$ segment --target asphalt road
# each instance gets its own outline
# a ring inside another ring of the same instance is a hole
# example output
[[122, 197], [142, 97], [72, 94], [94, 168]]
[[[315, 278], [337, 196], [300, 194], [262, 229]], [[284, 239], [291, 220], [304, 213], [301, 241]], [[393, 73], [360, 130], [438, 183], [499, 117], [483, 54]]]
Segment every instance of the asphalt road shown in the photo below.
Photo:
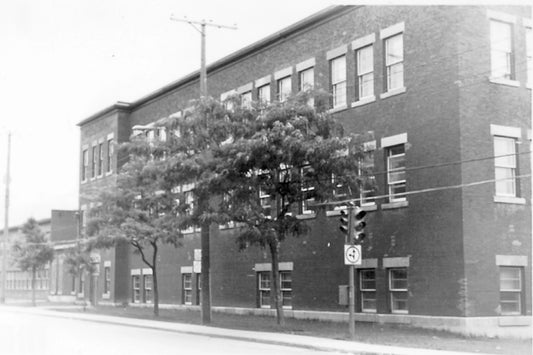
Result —
[[296, 348], [205, 336], [191, 335], [165, 331], [117, 325], [51, 317], [31, 314], [9, 312], [0, 308], [0, 355], [7, 355], [86, 355], [102, 355], [106, 354], [121, 355], [141, 355], [212, 354], [250, 355], [277, 354], [326, 354], [308, 349]]

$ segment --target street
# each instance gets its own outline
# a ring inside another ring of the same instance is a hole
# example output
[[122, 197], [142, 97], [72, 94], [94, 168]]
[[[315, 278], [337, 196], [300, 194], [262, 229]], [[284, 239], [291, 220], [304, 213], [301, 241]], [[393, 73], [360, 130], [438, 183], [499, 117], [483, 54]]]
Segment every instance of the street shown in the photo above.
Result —
[[0, 355], [59, 355], [66, 354], [70, 355], [137, 354], [155, 354], [159, 355], [170, 354], [229, 354], [233, 355], [240, 354], [325, 354], [308, 349], [295, 348], [205, 336], [192, 335], [166, 331], [69, 319], [50, 317], [39, 315], [11, 312], [0, 308]]

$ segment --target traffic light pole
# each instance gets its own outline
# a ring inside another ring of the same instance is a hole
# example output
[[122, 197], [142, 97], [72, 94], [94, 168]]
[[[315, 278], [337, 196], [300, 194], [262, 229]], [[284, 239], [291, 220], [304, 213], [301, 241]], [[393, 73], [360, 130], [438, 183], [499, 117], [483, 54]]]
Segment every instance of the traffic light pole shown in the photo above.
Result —
[[[350, 337], [353, 341], [355, 338], [355, 282], [354, 278], [355, 274], [355, 269], [354, 265], [349, 265], [349, 327]], [[353, 211], [354, 207], [350, 204], [348, 207], [348, 232], [346, 235], [346, 244], [354, 245], [353, 236], [352, 238], [353, 230], [354, 220]]]

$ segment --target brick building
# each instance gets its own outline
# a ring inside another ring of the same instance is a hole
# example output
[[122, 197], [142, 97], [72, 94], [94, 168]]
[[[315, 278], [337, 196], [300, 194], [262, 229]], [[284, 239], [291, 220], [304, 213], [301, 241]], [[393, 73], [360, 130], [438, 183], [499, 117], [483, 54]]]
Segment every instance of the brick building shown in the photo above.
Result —
[[[209, 94], [222, 99], [235, 92], [245, 100], [277, 100], [308, 86], [331, 91], [331, 112], [348, 132], [373, 131], [374, 168], [380, 197], [366, 202], [369, 236], [363, 246], [363, 262], [356, 275], [357, 320], [404, 323], [418, 326], [448, 329], [467, 333], [527, 335], [531, 330], [531, 83], [533, 79], [530, 7], [513, 6], [407, 6], [335, 6], [324, 10], [211, 64], [207, 69]], [[346, 320], [346, 306], [339, 303], [340, 290], [348, 281], [348, 271], [342, 260], [344, 238], [338, 231], [338, 211], [314, 212], [301, 208], [311, 228], [308, 235], [283, 242], [280, 267], [285, 304], [289, 316]], [[89, 210], [100, 187], [114, 183], [119, 161], [113, 149], [114, 143], [128, 141], [135, 125], [147, 125], [170, 116], [182, 114], [199, 94], [199, 72], [195, 72], [131, 103], [119, 102], [78, 123], [81, 129], [80, 172], [80, 210]], [[236, 234], [233, 228], [213, 228], [211, 239], [212, 302], [216, 309], [260, 314], [272, 312], [268, 301], [270, 264], [266, 252], [256, 248], [240, 254], [234, 241]], [[101, 253], [97, 293], [100, 300], [112, 303], [151, 303], [151, 272], [126, 245]], [[161, 304], [192, 306], [199, 304], [199, 270], [195, 267], [200, 247], [199, 233], [190, 231], [181, 248], [163, 248], [159, 270]]]

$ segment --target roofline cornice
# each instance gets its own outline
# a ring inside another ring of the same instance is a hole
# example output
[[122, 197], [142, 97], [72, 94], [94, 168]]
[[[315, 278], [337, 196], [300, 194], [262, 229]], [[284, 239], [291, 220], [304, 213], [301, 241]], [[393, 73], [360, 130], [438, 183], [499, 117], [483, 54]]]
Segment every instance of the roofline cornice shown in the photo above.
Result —
[[130, 103], [118, 101], [114, 104], [88, 117], [78, 123], [77, 126], [82, 126], [98, 118], [102, 117], [111, 113], [115, 111], [128, 111], [130, 110], [132, 106]]

